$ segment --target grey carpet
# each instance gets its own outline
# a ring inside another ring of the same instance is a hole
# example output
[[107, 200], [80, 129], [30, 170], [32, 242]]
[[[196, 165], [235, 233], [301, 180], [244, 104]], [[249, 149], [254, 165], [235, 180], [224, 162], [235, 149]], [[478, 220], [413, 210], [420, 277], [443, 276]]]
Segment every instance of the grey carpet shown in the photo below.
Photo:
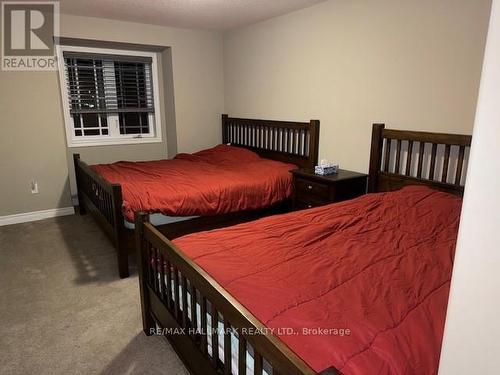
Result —
[[118, 279], [115, 252], [109, 241], [89, 217], [76, 215], [24, 224], [0, 227], [0, 374], [188, 374], [180, 360], [163, 337], [146, 337], [142, 331], [137, 272], [133, 268], [131, 277], [123, 280]]

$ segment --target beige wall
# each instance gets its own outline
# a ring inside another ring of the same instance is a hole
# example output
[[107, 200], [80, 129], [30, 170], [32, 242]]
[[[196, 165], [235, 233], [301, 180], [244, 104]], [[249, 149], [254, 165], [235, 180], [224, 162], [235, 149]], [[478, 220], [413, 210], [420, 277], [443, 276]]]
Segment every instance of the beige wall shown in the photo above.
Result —
[[[68, 162], [57, 72], [0, 72], [0, 216], [67, 206], [71, 205], [68, 177], [71, 172], [71, 162]], [[222, 37], [221, 33], [189, 30], [74, 16], [61, 15], [61, 36], [133, 43], [171, 46], [171, 68], [173, 76], [175, 114], [169, 113], [162, 117], [176, 122], [177, 128], [167, 133], [176, 136], [176, 142], [168, 141], [170, 149], [177, 147], [179, 151], [192, 151], [220, 143], [220, 115], [223, 111], [223, 84]], [[134, 160], [164, 158], [168, 154], [165, 139], [163, 143], [143, 145], [77, 148], [68, 151], [78, 150], [88, 162], [108, 162], [123, 159]], [[32, 179], [38, 180], [40, 192], [37, 196], [30, 193], [29, 183]]]
[[[64, 207], [70, 206], [65, 134], [63, 129], [60, 96], [55, 96], [59, 91], [56, 73], [36, 72], [0, 72], [0, 216], [4, 215]], [[33, 178], [38, 180], [40, 192], [37, 196], [30, 193], [29, 183]]]
[[480, 91], [469, 165], [468, 180], [465, 192], [449, 301], [439, 375], [485, 374], [499, 374], [500, 362], [500, 320], [500, 303], [498, 298], [500, 287], [500, 253], [499, 249], [500, 237], [500, 198], [498, 194], [500, 190], [500, 149], [497, 144], [500, 137], [500, 107], [498, 101], [500, 97], [500, 0], [494, 0]]
[[340, 163], [342, 167], [359, 171], [368, 171], [371, 123], [384, 121], [389, 127], [470, 134], [472, 130], [490, 5], [490, 0], [364, 0], [332, 0], [321, 4], [225, 34], [224, 49], [225, 110], [231, 115], [296, 120], [321, 119], [320, 156]]
[[[376, 0], [332, 0], [325, 3], [222, 35], [218, 33], [63, 15], [61, 22], [61, 35], [67, 37], [170, 46], [171, 58], [163, 54], [163, 68], [171, 74], [174, 97], [163, 101], [175, 109], [164, 114], [164, 121], [178, 125], [166, 131], [172, 138], [160, 144], [78, 148], [84, 159], [92, 163], [127, 159], [132, 160], [161, 158], [176, 151], [194, 151], [220, 142], [220, 114], [227, 111], [229, 115], [297, 120], [320, 119], [322, 123], [320, 155], [341, 163], [343, 167], [361, 171], [367, 171], [371, 122], [385, 122], [391, 127], [463, 133], [471, 133], [486, 31], [490, 0]], [[71, 205], [69, 183], [71, 163], [66, 145], [57, 73], [0, 71], [0, 174], [0, 216]], [[31, 195], [28, 184], [33, 178], [39, 181], [40, 195]]]

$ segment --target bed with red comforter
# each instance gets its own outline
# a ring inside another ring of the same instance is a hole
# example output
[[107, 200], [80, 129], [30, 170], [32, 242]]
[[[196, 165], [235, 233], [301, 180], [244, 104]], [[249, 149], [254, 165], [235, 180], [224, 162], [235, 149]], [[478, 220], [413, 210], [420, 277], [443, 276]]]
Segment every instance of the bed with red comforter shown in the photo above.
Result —
[[123, 161], [111, 164], [94, 165], [92, 168], [111, 183], [119, 183], [122, 187], [124, 217], [130, 222], [134, 222], [134, 212], [159, 213], [170, 216], [208, 216], [269, 207], [291, 197], [292, 189], [292, 177], [289, 172], [295, 165], [262, 158], [255, 153], [243, 148], [226, 145], [218, 146], [192, 154], [178, 154], [174, 159], [142, 162], [129, 162]]
[[371, 194], [351, 201], [264, 219], [215, 231], [197, 233], [177, 239], [175, 244], [222, 285], [225, 289], [269, 328], [291, 328], [295, 333], [274, 331], [283, 341], [311, 367], [319, 372], [332, 366], [344, 374], [437, 374], [461, 205], [461, 198], [424, 187], [411, 186], [395, 192]]

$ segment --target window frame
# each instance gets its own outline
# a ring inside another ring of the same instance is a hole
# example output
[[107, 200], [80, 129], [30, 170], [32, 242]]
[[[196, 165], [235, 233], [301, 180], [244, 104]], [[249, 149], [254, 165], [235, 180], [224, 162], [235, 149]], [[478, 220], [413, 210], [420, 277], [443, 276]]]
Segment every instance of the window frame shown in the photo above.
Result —
[[[133, 144], [156, 143], [162, 143], [162, 121], [160, 111], [158, 54], [154, 52], [136, 51], [130, 50], [75, 46], [58, 44], [56, 46], [57, 60], [59, 73], [60, 89], [63, 111], [63, 117], [65, 125], [66, 137], [68, 147], [78, 147]], [[76, 136], [74, 127], [71, 118], [69, 101], [67, 89], [66, 70], [63, 54], [65, 51], [72, 52], [93, 53], [111, 55], [120, 55], [148, 57], [152, 58], [151, 68], [153, 92], [154, 120], [151, 124], [150, 134], [146, 135], [129, 134], [125, 135], [119, 135], [119, 122], [115, 120], [112, 124], [108, 124], [109, 131], [109, 135]], [[110, 127], [115, 127], [114, 131]]]

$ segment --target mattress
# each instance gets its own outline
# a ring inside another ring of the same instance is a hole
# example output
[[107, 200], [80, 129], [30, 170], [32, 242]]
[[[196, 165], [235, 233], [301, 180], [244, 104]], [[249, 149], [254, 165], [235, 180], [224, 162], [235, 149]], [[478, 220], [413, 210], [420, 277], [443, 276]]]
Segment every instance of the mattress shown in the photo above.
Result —
[[255, 153], [246, 149], [227, 145], [219, 146], [192, 154], [178, 154], [174, 159], [139, 162], [131, 162], [123, 161], [111, 164], [92, 165], [93, 169], [110, 183], [121, 184], [124, 216], [129, 223], [133, 223], [135, 212], [157, 213], [172, 217], [209, 216], [270, 207], [292, 197], [292, 178], [290, 170], [295, 169], [295, 165], [262, 158]]
[[[157, 213], [152, 213], [154, 214], [150, 214], [149, 219], [151, 224], [155, 226], [157, 226], [179, 222], [196, 218], [197, 216], [178, 217], [174, 217]], [[124, 226], [129, 229], [135, 229], [135, 223], [131, 222], [130, 222], [126, 219], [124, 219]]]

